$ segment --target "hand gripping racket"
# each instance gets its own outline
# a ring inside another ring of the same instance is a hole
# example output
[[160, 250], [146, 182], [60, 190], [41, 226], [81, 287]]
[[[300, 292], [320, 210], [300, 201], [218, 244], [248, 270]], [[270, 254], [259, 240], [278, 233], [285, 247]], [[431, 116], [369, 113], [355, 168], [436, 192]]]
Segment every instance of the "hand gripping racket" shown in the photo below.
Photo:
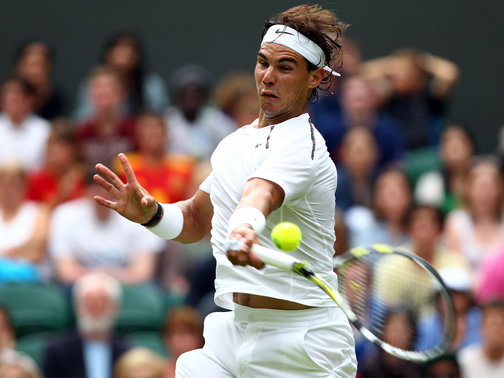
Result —
[[[252, 250], [262, 262], [290, 272], [294, 272], [311, 281], [327, 294], [342, 310], [353, 325], [365, 338], [393, 356], [409, 361], [424, 362], [445, 353], [449, 348], [453, 338], [455, 321], [453, 305], [450, 294], [438, 273], [428, 262], [405, 250], [379, 244], [366, 247], [356, 247], [333, 260], [333, 267], [338, 276], [338, 290], [315, 272], [308, 263], [282, 252], [254, 244]], [[227, 250], [240, 250], [241, 242], [236, 240], [228, 240]]]

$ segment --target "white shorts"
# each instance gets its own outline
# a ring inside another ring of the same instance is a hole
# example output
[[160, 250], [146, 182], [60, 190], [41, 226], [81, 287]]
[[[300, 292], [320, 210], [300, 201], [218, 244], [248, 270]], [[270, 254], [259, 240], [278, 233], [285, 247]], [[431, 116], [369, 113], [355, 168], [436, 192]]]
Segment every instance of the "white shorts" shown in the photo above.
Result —
[[205, 346], [201, 349], [185, 353], [177, 359], [176, 378], [195, 377], [216, 378], [225, 377], [255, 378], [262, 377], [355, 377], [357, 366], [352, 330], [342, 311], [337, 307], [300, 310], [283, 310], [257, 309], [236, 305], [234, 311], [212, 313], [206, 317], [204, 327]]

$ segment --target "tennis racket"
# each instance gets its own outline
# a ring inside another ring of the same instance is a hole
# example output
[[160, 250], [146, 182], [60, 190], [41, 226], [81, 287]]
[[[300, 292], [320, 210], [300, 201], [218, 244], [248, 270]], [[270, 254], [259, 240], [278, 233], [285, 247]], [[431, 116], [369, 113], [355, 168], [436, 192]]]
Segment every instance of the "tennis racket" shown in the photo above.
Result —
[[[294, 272], [309, 280], [320, 288], [339, 306], [356, 329], [368, 340], [392, 355], [401, 359], [416, 362], [425, 362], [446, 352], [449, 348], [454, 335], [454, 309], [450, 294], [438, 273], [429, 263], [408, 251], [380, 244], [354, 248], [333, 260], [334, 271], [338, 274], [338, 290], [314, 271], [308, 263], [282, 252], [254, 244], [252, 250], [262, 262], [290, 272]], [[236, 240], [228, 240], [227, 250], [240, 250], [241, 242]]]

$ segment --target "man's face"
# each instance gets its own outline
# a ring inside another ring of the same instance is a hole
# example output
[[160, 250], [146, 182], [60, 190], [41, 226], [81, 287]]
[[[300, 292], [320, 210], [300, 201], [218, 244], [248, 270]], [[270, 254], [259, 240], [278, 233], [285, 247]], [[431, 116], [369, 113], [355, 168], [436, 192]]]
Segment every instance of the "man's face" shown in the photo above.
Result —
[[90, 96], [94, 107], [99, 111], [104, 111], [108, 112], [117, 109], [123, 99], [123, 92], [121, 84], [115, 76], [111, 74], [99, 74], [91, 79]]
[[487, 346], [493, 349], [501, 349], [504, 345], [504, 310], [501, 308], [488, 308], [483, 311], [482, 320], [482, 334], [486, 342]]
[[307, 101], [313, 89], [317, 87], [324, 76], [322, 68], [314, 71], [308, 71], [307, 62], [300, 54], [289, 48], [275, 43], [265, 43], [259, 50], [254, 73], [262, 112], [265, 116], [268, 124], [278, 123], [306, 112]]
[[101, 288], [92, 288], [85, 291], [77, 304], [78, 322], [79, 330], [85, 334], [108, 333], [112, 328], [114, 323], [116, 312], [116, 304], [105, 290]]
[[22, 117], [28, 114], [32, 111], [33, 102], [33, 98], [23, 92], [21, 85], [14, 83], [8, 83], [3, 86], [0, 94], [1, 104], [2, 111], [8, 115], [12, 118]]

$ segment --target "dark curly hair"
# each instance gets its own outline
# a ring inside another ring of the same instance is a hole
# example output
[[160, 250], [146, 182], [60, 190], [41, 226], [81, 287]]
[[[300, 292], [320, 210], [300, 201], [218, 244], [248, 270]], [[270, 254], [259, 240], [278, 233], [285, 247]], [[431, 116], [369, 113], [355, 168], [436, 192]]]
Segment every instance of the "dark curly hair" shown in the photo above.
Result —
[[[280, 24], [285, 25], [294, 29], [308, 38], [319, 46], [326, 56], [326, 65], [330, 66], [332, 69], [337, 70], [342, 66], [342, 33], [349, 26], [340, 21], [333, 11], [323, 9], [318, 5], [298, 5], [266, 20], [263, 32], [263, 37], [271, 25]], [[316, 102], [319, 96], [319, 91], [326, 87], [330, 86], [333, 75], [327, 74], [321, 85], [317, 89], [313, 91], [309, 99], [311, 103]], [[315, 70], [317, 67], [308, 61], [308, 70]]]

